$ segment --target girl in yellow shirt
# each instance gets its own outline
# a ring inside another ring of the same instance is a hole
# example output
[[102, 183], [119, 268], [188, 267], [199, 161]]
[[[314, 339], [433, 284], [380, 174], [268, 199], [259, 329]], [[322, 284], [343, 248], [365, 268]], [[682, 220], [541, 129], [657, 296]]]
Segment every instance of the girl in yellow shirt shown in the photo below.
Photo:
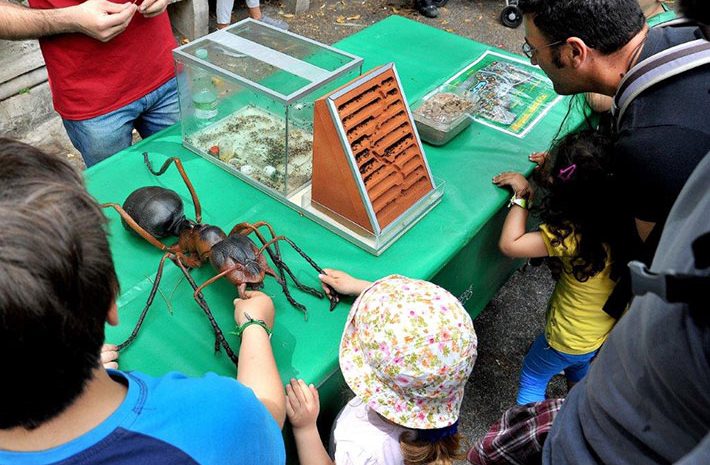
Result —
[[524, 359], [517, 402], [521, 404], [544, 400], [547, 383], [556, 374], [563, 370], [570, 388], [587, 373], [590, 362], [612, 329], [616, 320], [601, 310], [616, 283], [611, 276], [616, 239], [623, 224], [617, 212], [611, 173], [612, 152], [610, 140], [596, 132], [587, 130], [567, 135], [555, 145], [546, 157], [531, 158], [541, 164], [543, 195], [540, 204], [540, 216], [543, 223], [537, 231], [526, 232], [528, 209], [532, 194], [528, 180], [520, 173], [504, 172], [492, 179], [497, 186], [509, 186], [514, 192], [510, 202], [510, 210], [504, 224], [499, 243], [501, 251], [509, 257], [554, 257], [550, 264], [557, 282], [548, 306], [545, 330], [534, 342]]

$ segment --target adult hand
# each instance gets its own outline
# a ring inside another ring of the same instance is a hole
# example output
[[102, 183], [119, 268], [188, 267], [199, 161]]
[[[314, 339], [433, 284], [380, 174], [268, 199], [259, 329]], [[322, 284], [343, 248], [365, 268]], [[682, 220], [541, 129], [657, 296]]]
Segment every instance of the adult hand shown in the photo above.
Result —
[[262, 292], [256, 291], [245, 291], [245, 299], [238, 298], [234, 300], [235, 310], [234, 316], [237, 325], [241, 325], [248, 320], [246, 319], [245, 312], [253, 319], [258, 320], [263, 320], [269, 328], [273, 328], [274, 320], [274, 307], [272, 299]]
[[308, 385], [302, 380], [291, 379], [290, 384], [286, 384], [286, 413], [294, 431], [311, 427], [315, 428], [317, 419], [319, 412], [319, 395], [317, 390], [313, 384]]
[[130, 22], [137, 9], [136, 5], [132, 3], [116, 3], [106, 0], [88, 0], [72, 8], [76, 27], [76, 32], [80, 32], [103, 42], [107, 42], [125, 30]]
[[143, 0], [139, 8], [139, 11], [144, 17], [149, 18], [154, 17], [162, 13], [167, 7], [170, 2], [167, 0]]
[[320, 274], [319, 279], [321, 280], [324, 291], [329, 295], [331, 295], [331, 288], [340, 294], [347, 295], [358, 295], [372, 284], [368, 281], [357, 279], [342, 271], [330, 269], [324, 269], [325, 274]]
[[118, 364], [117, 362], [119, 355], [117, 346], [110, 344], [104, 344], [101, 349], [101, 362], [104, 368], [118, 369]]
[[518, 198], [525, 198], [529, 197], [531, 193], [529, 183], [525, 177], [519, 173], [513, 172], [503, 172], [493, 178], [492, 182], [500, 187], [510, 186]]

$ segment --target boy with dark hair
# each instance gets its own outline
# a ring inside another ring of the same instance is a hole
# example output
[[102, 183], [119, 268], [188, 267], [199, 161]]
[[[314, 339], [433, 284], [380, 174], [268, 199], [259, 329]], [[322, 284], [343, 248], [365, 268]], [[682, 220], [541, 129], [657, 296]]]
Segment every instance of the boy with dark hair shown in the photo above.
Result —
[[243, 331], [237, 380], [211, 374], [193, 379], [174, 373], [156, 378], [135, 372], [105, 371], [99, 362], [105, 323], [118, 324], [116, 301], [118, 284], [106, 234], [103, 212], [84, 188], [80, 178], [67, 163], [20, 143], [0, 139], [0, 274], [0, 361], [5, 377], [0, 386], [0, 463], [65, 464], [91, 463], [280, 464], [286, 460], [280, 431], [285, 415], [285, 401], [266, 329], [273, 326], [274, 309], [270, 298], [259, 292], [250, 293], [248, 299], [235, 301], [235, 319], [239, 325], [246, 321], [245, 311], [264, 324], [249, 324]]
[[[628, 225], [618, 225], [638, 244], [626, 259], [641, 259], [648, 262], [653, 255], [663, 225], [673, 203], [690, 174], [710, 148], [710, 119], [705, 117], [710, 104], [710, 64], [705, 64], [665, 79], [639, 94], [632, 100], [616, 125], [614, 150], [616, 162], [615, 173], [618, 189], [617, 196], [627, 211]], [[697, 26], [648, 28], [637, 0], [521, 0], [519, 5], [523, 13], [526, 35], [523, 49], [533, 64], [538, 64], [552, 81], [557, 92], [561, 94], [592, 92], [613, 96], [617, 93], [624, 77], [635, 65], [672, 47], [702, 38], [701, 30]], [[628, 302], [627, 285], [620, 284], [604, 310], [618, 317]]]

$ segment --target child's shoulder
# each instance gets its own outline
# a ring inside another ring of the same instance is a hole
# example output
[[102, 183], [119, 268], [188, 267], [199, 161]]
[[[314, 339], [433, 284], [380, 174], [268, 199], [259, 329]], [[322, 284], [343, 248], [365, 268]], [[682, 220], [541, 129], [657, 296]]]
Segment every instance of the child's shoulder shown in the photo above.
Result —
[[566, 225], [559, 227], [543, 223], [538, 227], [548, 252], [549, 256], [563, 257], [568, 256], [575, 256], [577, 252], [578, 242], [577, 233], [572, 225]]
[[385, 464], [402, 463], [401, 451], [399, 444], [399, 437], [406, 429], [383, 419], [363, 401], [356, 397], [346, 405], [338, 416], [333, 434], [336, 463], [381, 463]]

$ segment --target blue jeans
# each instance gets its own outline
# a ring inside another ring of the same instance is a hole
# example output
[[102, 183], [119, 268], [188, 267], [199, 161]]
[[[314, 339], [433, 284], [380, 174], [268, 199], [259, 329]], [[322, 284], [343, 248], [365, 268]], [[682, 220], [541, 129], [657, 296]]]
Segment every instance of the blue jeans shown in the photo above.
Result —
[[525, 357], [521, 373], [517, 401], [519, 405], [545, 400], [545, 394], [547, 385], [553, 376], [564, 370], [565, 375], [568, 381], [577, 383], [586, 375], [591, 361], [598, 350], [586, 354], [578, 355], [565, 354], [556, 350], [549, 346], [542, 333], [533, 343]]
[[88, 168], [132, 144], [132, 130], [135, 128], [143, 139], [174, 124], [179, 119], [179, 108], [176, 79], [173, 78], [158, 88], [142, 97], [114, 111], [90, 119], [77, 121], [64, 119], [63, 123], [69, 137], [73, 144], [81, 154]]

